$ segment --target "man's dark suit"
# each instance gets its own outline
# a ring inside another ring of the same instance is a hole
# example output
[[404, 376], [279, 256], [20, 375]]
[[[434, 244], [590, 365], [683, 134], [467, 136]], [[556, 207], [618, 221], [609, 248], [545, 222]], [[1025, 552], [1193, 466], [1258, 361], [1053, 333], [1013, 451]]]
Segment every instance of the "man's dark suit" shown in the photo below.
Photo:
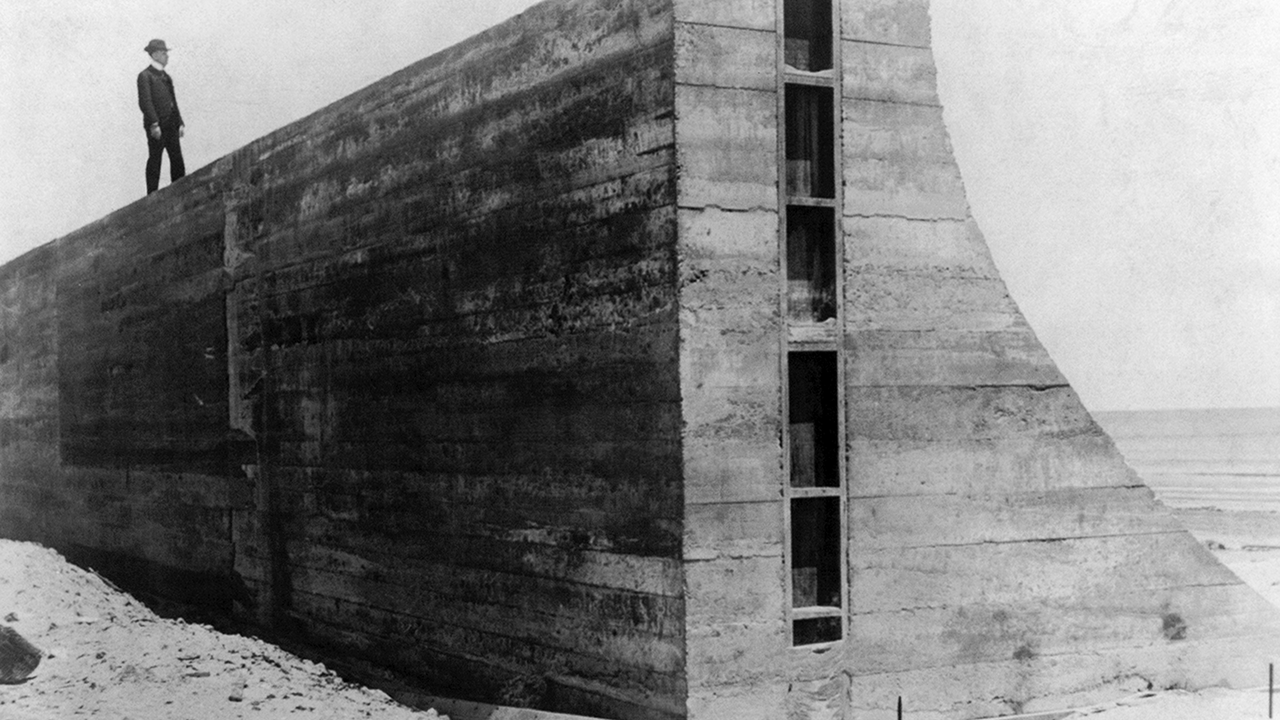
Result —
[[[176, 181], [185, 175], [185, 167], [179, 140], [179, 128], [184, 125], [176, 99], [172, 79], [164, 72], [150, 65], [140, 73], [137, 79], [139, 102], [144, 118], [144, 129], [147, 133], [149, 155], [146, 167], [147, 194], [154, 192], [158, 188], [162, 153], [167, 151], [169, 156], [171, 181]], [[158, 125], [162, 136], [157, 140], [151, 136], [150, 130]]]

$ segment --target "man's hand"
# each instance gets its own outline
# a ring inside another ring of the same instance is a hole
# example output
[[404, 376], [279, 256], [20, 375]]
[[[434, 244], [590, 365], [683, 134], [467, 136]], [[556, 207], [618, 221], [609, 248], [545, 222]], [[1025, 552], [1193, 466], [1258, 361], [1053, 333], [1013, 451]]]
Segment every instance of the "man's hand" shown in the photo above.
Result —
[[156, 140], [161, 140], [161, 131], [160, 126], [157, 124], [152, 126], [149, 132], [150, 137]]
[[185, 125], [180, 125], [178, 130], [179, 138], [181, 138], [185, 136]]

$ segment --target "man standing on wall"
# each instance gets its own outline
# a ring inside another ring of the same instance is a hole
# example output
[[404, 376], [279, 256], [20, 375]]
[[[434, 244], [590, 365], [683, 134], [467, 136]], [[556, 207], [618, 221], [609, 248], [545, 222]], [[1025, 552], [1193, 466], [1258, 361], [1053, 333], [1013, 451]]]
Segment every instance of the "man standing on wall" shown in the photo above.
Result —
[[149, 152], [146, 168], [147, 195], [158, 189], [162, 152], [167, 151], [169, 156], [171, 183], [185, 176], [185, 168], [179, 140], [184, 134], [185, 128], [177, 103], [172, 80], [164, 69], [168, 62], [168, 49], [163, 40], [153, 38], [144, 49], [151, 57], [151, 64], [139, 74], [137, 80], [139, 104], [143, 114]]

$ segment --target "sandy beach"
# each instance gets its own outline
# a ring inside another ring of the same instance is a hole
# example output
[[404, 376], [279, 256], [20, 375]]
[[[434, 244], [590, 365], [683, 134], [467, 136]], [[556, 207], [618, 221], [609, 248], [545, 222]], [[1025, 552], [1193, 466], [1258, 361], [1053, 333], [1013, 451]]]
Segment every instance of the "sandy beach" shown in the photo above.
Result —
[[99, 576], [67, 562], [55, 551], [30, 543], [0, 540], [0, 617], [45, 654], [31, 679], [19, 685], [0, 685], [0, 718], [7, 720], [60, 720], [81, 717], [127, 720], [254, 718], [387, 718], [392, 720], [437, 717], [400, 706], [383, 692], [349, 684], [323, 666], [256, 639], [219, 632], [208, 626], [163, 618]]
[[[1218, 560], [1280, 610], [1280, 408], [1256, 408], [1240, 410], [1197, 410], [1150, 412], [1095, 413], [1098, 422], [1108, 431], [1128, 462], [1190, 533], [1209, 548]], [[1258, 688], [1238, 690], [1211, 689], [1198, 692], [1170, 691], [1142, 695], [1079, 712], [1069, 717], [1096, 720], [1227, 720], [1268, 717], [1267, 677], [1260, 671]]]
[[1280, 607], [1280, 408], [1254, 408], [1237, 410], [1197, 410], [1097, 413], [1097, 421], [1108, 431], [1129, 464], [1181, 522], [1186, 529], [1213, 551], [1217, 558], [1272, 603]]

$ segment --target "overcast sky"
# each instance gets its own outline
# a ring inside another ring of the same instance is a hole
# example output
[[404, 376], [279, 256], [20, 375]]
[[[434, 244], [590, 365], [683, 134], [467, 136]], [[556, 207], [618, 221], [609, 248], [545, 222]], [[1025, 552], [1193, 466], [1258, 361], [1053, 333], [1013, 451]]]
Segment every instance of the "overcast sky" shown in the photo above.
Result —
[[[1266, 0], [933, 0], [934, 40], [944, 112], [974, 211], [1009, 287], [1041, 339], [1091, 409], [1280, 406], [1280, 3]], [[187, 130], [183, 151], [191, 171], [360, 87], [521, 11], [531, 0], [187, 0], [2, 0], [0, 15], [0, 263], [143, 196], [146, 148], [133, 80], [148, 60], [141, 49], [152, 36], [166, 39]]]

